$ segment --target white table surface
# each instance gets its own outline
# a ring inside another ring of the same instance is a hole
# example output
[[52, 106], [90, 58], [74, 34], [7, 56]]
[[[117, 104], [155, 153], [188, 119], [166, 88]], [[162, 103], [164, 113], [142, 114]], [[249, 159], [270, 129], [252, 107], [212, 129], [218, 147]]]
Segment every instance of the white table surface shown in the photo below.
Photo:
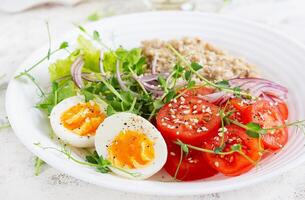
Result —
[[[218, 199], [239, 200], [249, 199], [280, 200], [294, 199], [298, 200], [305, 199], [305, 164], [278, 177], [262, 183], [236, 191], [191, 197], [168, 197], [148, 196], [126, 193], [105, 189], [79, 180], [64, 174], [48, 166], [44, 166], [40, 176], [35, 176], [33, 172], [34, 157], [17, 139], [11, 129], [2, 129], [0, 133], [0, 200], [33, 199], [56, 200], [67, 199], [80, 200], [87, 199], [94, 200], [100, 199], [137, 199], [141, 200], [152, 199], [191, 199], [214, 200]], [[45, 26], [45, 20], [49, 21], [53, 37], [60, 35], [73, 27], [72, 23], [86, 23], [86, 17], [96, 10], [105, 14], [119, 14], [139, 11], [147, 9], [143, 3], [139, 0], [101, 0], [81, 4], [74, 7], [48, 6], [41, 7], [21, 13], [9, 14], [0, 12], [0, 75], [5, 73], [7, 79], [21, 62], [36, 49], [48, 41]], [[227, 15], [231, 15], [254, 20], [275, 28], [305, 43], [305, 0], [236, 0], [219, 10], [219, 0], [197, 0], [197, 10], [208, 12], [220, 12]], [[4, 91], [0, 91], [0, 118], [5, 117], [4, 102]]]

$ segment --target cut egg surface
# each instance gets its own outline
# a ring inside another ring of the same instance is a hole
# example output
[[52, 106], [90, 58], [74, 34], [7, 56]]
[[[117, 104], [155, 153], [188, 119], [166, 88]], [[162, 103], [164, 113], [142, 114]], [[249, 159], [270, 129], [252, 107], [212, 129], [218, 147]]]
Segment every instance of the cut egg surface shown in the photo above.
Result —
[[145, 179], [157, 173], [165, 164], [167, 157], [167, 146], [160, 132], [147, 120], [137, 115], [131, 113], [121, 112], [113, 115], [105, 119], [103, 123], [99, 127], [96, 132], [95, 141], [95, 146], [97, 153], [110, 161], [112, 166], [111, 170], [116, 174], [124, 177], [138, 179]]
[[92, 100], [85, 102], [84, 96], [73, 96], [62, 101], [54, 107], [50, 115], [50, 122], [55, 134], [64, 142], [72, 146], [81, 148], [90, 147], [94, 147], [94, 139], [98, 126], [105, 120], [106, 116], [106, 108], [108, 107], [101, 102], [97, 102]]

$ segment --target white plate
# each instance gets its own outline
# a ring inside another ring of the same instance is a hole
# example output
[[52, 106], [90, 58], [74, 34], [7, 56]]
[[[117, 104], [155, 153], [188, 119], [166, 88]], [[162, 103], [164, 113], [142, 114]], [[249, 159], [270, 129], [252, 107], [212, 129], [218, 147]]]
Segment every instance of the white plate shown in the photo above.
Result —
[[[303, 87], [305, 58], [305, 49], [298, 43], [280, 34], [260, 25], [237, 19], [211, 14], [180, 12], [151, 12], [114, 17], [90, 24], [86, 28], [91, 31], [98, 30], [106, 43], [111, 46], [114, 42], [128, 48], [138, 46], [143, 39], [156, 38], [168, 39], [184, 36], [198, 36], [228, 51], [234, 55], [244, 57], [250, 62], [256, 64], [267, 78], [278, 82], [288, 87], [290, 92], [289, 96], [290, 120], [300, 119], [305, 117], [304, 101], [305, 97], [305, 91]], [[85, 181], [109, 188], [131, 192], [160, 195], [191, 195], [225, 191], [236, 189], [270, 178], [294, 167], [305, 161], [305, 137], [300, 133], [296, 133], [294, 129], [290, 129], [289, 142], [281, 152], [264, 160], [259, 167], [243, 175], [231, 178], [220, 176], [206, 180], [191, 182], [160, 182], [153, 180], [141, 181], [129, 180], [108, 174], [100, 174], [93, 169], [76, 164], [57, 152], [42, 150], [32, 143], [39, 142], [44, 146], [57, 146], [49, 138], [48, 134], [49, 130], [47, 119], [34, 106], [39, 99], [37, 90], [27, 79], [17, 80], [12, 79], [9, 85], [6, 98], [6, 107], [8, 116], [15, 133], [24, 145], [35, 154], [52, 166], [66, 173]], [[33, 74], [42, 85], [48, 86], [48, 73], [47, 68], [49, 63], [45, 62], [34, 70]], [[40, 58], [46, 55], [47, 46], [35, 53], [21, 65], [17, 73], [27, 68]], [[75, 42], [78, 31], [74, 30], [63, 38], [71, 43]], [[67, 55], [63, 53], [51, 57], [53, 61], [58, 58]], [[62, 40], [55, 45], [58, 45]]]

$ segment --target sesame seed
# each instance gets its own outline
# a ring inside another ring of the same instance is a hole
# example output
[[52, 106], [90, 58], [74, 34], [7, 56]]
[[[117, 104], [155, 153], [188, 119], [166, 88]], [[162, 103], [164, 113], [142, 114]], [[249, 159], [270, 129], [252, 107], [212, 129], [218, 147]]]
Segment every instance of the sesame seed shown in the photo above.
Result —
[[200, 127], [203, 131], [207, 131], [209, 130], [205, 127], [204, 126]]
[[217, 162], [214, 163], [216, 167], [219, 167], [219, 162], [215, 161]]
[[207, 113], [211, 113], [211, 111], [210, 107], [207, 107], [206, 110]]
[[172, 129], [176, 128], [174, 127], [176, 126], [167, 125], [167, 128]]
[[171, 157], [172, 156], [173, 156], [177, 155], [173, 152], [170, 152]]
[[183, 114], [189, 114], [190, 112], [190, 110], [185, 110], [184, 109]]

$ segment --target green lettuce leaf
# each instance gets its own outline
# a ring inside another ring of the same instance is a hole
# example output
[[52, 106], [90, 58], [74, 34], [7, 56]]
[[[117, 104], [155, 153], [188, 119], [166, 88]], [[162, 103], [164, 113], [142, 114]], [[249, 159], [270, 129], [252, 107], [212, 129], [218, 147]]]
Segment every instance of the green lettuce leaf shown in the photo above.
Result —
[[70, 68], [75, 59], [80, 55], [80, 51], [78, 50], [76, 50], [70, 54], [66, 59], [59, 59], [54, 63], [49, 66], [49, 72], [51, 81], [53, 81], [59, 79], [63, 77], [71, 75], [70, 74]]
[[72, 64], [77, 57], [81, 55], [83, 57], [84, 61], [84, 66], [83, 71], [88, 72], [99, 72], [99, 70], [100, 50], [94, 47], [92, 43], [88, 40], [82, 36], [79, 36], [77, 40], [78, 44], [78, 49], [77, 49], [70, 54], [66, 59], [59, 59], [54, 63], [49, 66], [50, 79], [53, 81], [63, 77], [71, 75], [70, 74], [70, 69]]
[[77, 40], [79, 47], [80, 53], [83, 57], [85, 63], [84, 65], [84, 69], [88, 69], [90, 71], [96, 72], [100, 72], [99, 64], [100, 58], [100, 50], [94, 47], [92, 43], [88, 40], [82, 36], [79, 36]]
[[124, 71], [129, 72], [128, 66], [129, 67], [134, 70], [137, 74], [141, 74], [144, 72], [145, 68], [146, 60], [142, 54], [142, 50], [139, 48], [134, 48], [130, 50], [127, 50], [121, 47], [114, 52], [115, 51], [109, 51], [104, 53], [103, 62], [104, 70], [107, 72], [115, 72], [117, 59], [118, 58], [120, 62], [121, 69]]
[[60, 102], [65, 99], [76, 95], [76, 88], [74, 82], [71, 80], [67, 80], [69, 81], [62, 81], [60, 84], [56, 82], [52, 82], [52, 90], [41, 102], [36, 105], [36, 107], [44, 111], [45, 111], [49, 116], [54, 106], [56, 105]]
[[105, 52], [103, 56], [103, 65], [104, 69], [106, 72], [110, 72], [114, 73], [116, 68], [116, 62], [117, 60], [115, 55], [114, 52], [110, 51], [109, 52]]

